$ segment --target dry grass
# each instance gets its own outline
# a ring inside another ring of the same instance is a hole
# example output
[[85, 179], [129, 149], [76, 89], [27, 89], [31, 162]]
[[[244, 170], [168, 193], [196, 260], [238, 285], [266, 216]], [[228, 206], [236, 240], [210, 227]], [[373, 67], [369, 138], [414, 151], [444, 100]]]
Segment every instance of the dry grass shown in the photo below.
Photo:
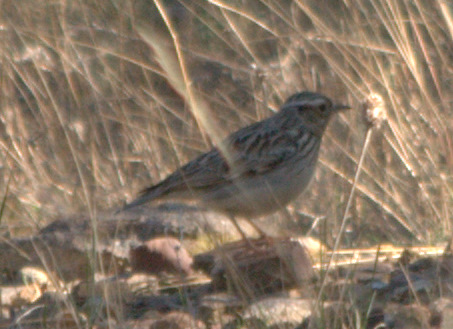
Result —
[[[452, 60], [453, 10], [447, 1], [355, 1], [217, 1], [196, 2], [186, 1], [122, 2], [26, 2], [3, 1], [0, 10], [1, 82], [0, 179], [3, 187], [11, 179], [2, 230], [18, 231], [31, 225], [41, 226], [56, 214], [88, 210], [94, 215], [97, 210], [117, 205], [140, 188], [163, 177], [178, 165], [204, 150], [233, 130], [269, 115], [292, 92], [307, 89], [320, 91], [336, 99], [350, 102], [355, 108], [370, 91], [380, 92], [385, 98], [389, 118], [381, 133], [375, 135], [366, 158], [350, 218], [357, 241], [404, 240], [435, 241], [451, 232], [452, 178], [449, 169], [453, 167], [452, 144]], [[329, 236], [337, 230], [335, 219], [340, 217], [356, 166], [365, 129], [358, 111], [343, 115], [332, 124], [324, 143], [321, 165], [311, 191], [295, 205], [301, 211], [329, 217]]]
[[453, 7], [448, 1], [416, 0], [388, 0], [210, 1], [19, 1], [0, 2], [0, 175], [1, 197], [7, 193], [5, 208], [1, 212], [0, 230], [16, 234], [32, 231], [46, 224], [58, 214], [88, 211], [94, 219], [99, 210], [117, 206], [149, 183], [156, 182], [184, 162], [208, 148], [235, 129], [270, 115], [291, 93], [306, 89], [319, 91], [338, 101], [349, 102], [357, 110], [346, 113], [332, 122], [322, 147], [322, 158], [312, 190], [293, 205], [297, 211], [325, 217], [327, 222], [312, 230], [332, 245], [338, 232], [366, 131], [359, 105], [369, 93], [378, 92], [385, 98], [388, 120], [371, 140], [348, 218], [351, 244], [362, 245], [385, 241], [433, 243], [442, 240], [452, 231], [453, 187], [453, 140]]

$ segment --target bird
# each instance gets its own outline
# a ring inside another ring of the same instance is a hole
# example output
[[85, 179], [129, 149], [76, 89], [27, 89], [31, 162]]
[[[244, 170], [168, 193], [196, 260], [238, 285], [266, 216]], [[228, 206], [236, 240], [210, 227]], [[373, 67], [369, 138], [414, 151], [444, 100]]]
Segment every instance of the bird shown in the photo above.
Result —
[[334, 114], [342, 110], [350, 109], [349, 105], [335, 104], [327, 97], [319, 93], [304, 90], [289, 97], [275, 114], [265, 119], [244, 127], [231, 134], [215, 147], [183, 165], [158, 183], [142, 190], [137, 198], [124, 206], [122, 210], [126, 210], [154, 200], [168, 200], [197, 201], [207, 208], [230, 216], [234, 224], [245, 239], [245, 235], [236, 221], [236, 217], [243, 217], [262, 235], [266, 234], [251, 219], [273, 213], [281, 209], [300, 195], [308, 186], [314, 175], [322, 138], [329, 121]]

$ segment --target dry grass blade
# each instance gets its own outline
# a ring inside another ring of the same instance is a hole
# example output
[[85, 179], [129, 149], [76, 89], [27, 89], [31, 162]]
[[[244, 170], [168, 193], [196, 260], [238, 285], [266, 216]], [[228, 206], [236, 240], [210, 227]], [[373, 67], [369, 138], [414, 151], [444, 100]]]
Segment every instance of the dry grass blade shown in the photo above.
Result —
[[384, 102], [381, 95], [371, 93], [364, 102], [362, 112], [363, 112], [365, 121], [368, 127], [364, 141], [360, 157], [350, 192], [348, 198], [342, 219], [340, 228], [337, 234], [333, 249], [333, 252], [330, 257], [325, 270], [325, 276], [318, 294], [318, 299], [316, 305], [319, 305], [320, 299], [323, 293], [326, 282], [325, 280], [329, 271], [335, 255], [335, 251], [337, 251], [340, 245], [345, 230], [348, 217], [354, 194], [362, 168], [363, 162], [372, 136], [373, 128], [379, 129], [386, 117], [386, 112]]

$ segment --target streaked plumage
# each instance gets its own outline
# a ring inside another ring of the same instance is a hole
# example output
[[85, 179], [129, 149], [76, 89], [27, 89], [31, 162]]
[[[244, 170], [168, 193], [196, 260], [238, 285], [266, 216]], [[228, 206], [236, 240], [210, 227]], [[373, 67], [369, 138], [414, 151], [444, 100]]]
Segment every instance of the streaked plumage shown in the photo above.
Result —
[[223, 141], [221, 147], [215, 148], [201, 155], [180, 168], [159, 183], [142, 191], [140, 196], [125, 207], [127, 209], [152, 200], [174, 199], [197, 200], [209, 208], [235, 216], [255, 217], [274, 212], [283, 207], [296, 198], [308, 185], [314, 174], [322, 136], [331, 116], [340, 110], [349, 107], [341, 105], [333, 105], [332, 101], [320, 94], [311, 92], [301, 92], [289, 97], [278, 113], [268, 118], [245, 127], [233, 133]]

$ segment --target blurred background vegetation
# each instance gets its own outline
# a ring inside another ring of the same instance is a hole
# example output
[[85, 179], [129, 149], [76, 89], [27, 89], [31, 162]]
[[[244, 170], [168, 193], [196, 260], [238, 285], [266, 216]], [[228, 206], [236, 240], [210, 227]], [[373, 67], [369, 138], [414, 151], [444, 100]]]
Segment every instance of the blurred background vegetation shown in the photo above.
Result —
[[453, 187], [453, 1], [436, 0], [286, 0], [282, 1], [250, 0], [60, 1], [0, 1], [0, 197], [7, 193], [6, 205], [0, 224], [0, 233], [32, 232], [62, 214], [89, 212], [93, 217], [99, 211], [119, 206], [142, 188], [163, 178], [179, 165], [211, 147], [214, 143], [240, 127], [269, 116], [292, 93], [303, 90], [320, 91], [338, 102], [349, 103], [354, 109], [333, 120], [323, 142], [320, 166], [310, 190], [291, 206], [296, 226], [302, 214], [325, 218], [317, 229], [323, 230], [330, 241], [337, 233], [362, 147], [365, 131], [360, 104], [371, 91], [381, 93], [387, 105], [388, 121], [373, 137], [365, 161], [349, 220], [353, 243], [361, 245], [386, 241], [432, 243], [443, 240], [452, 231]]

